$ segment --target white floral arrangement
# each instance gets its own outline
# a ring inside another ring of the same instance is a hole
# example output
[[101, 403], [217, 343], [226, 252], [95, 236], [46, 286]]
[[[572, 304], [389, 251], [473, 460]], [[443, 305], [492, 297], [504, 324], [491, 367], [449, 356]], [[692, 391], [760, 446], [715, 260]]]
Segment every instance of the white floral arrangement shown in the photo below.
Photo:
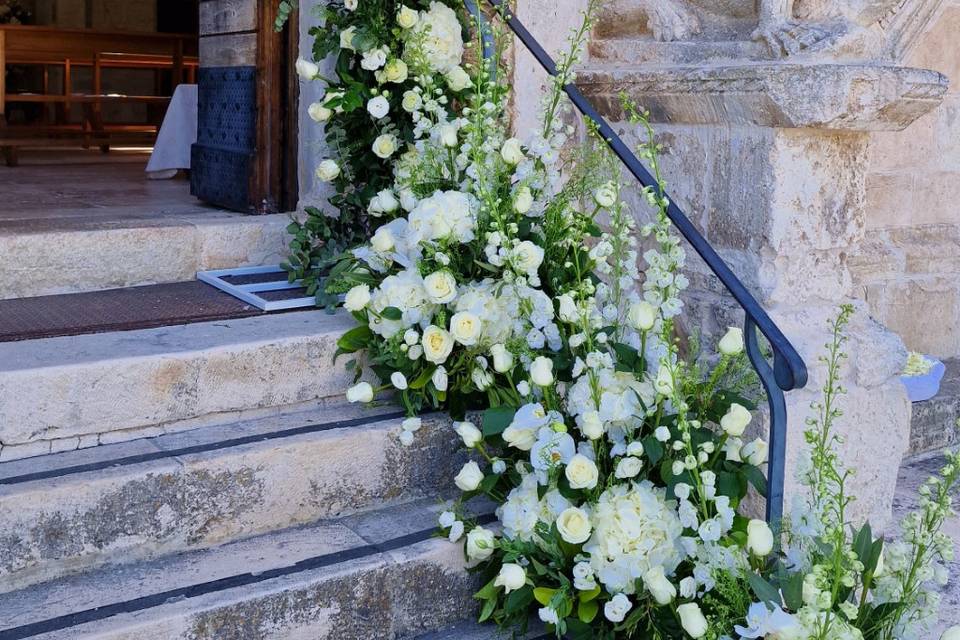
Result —
[[[588, 122], [580, 145], [561, 96], [592, 25], [593, 0], [562, 59], [537, 131], [511, 136], [506, 118], [510, 92], [498, 62], [506, 44], [499, 23], [474, 25], [475, 38], [464, 50], [479, 49], [486, 28], [495, 43], [494, 65], [464, 63], [462, 107], [457, 114], [431, 106], [432, 82], [420, 75], [402, 100], [414, 123], [412, 143], [393, 152], [393, 185], [376, 196], [383, 224], [334, 269], [338, 286], [348, 285], [345, 307], [359, 323], [338, 342], [339, 354], [356, 354], [351, 366], [372, 370], [379, 383], [359, 381], [346, 392], [350, 402], [372, 402], [379, 393], [392, 392], [409, 413], [398, 437], [405, 446], [415, 442], [422, 410], [445, 409], [471, 458], [452, 480], [462, 495], [438, 519], [443, 536], [458, 544], [481, 579], [479, 619], [523, 633], [532, 612], [559, 638], [651, 638], [823, 640], [888, 640], [920, 637], [936, 617], [935, 583], [942, 582], [953, 545], [939, 529], [952, 510], [950, 496], [960, 474], [956, 456], [921, 491], [920, 511], [905, 521], [903, 539], [889, 543], [847, 523], [847, 476], [835, 454], [839, 364], [850, 307], [843, 309], [834, 324], [825, 397], [806, 434], [810, 454], [799, 475], [809, 491], [796, 499], [785, 522], [773, 527], [750, 515], [744, 501], [750, 491], [765, 494], [766, 441], [748, 437], [754, 407], [741, 330], [731, 327], [709, 355], [682, 348], [674, 327], [682, 306], [684, 252], [671, 230], [653, 133], [642, 111], [625, 101], [625, 110], [644, 138], [638, 151], [659, 183], [641, 191], [652, 222], [639, 227], [621, 194], [617, 166]], [[449, 48], [425, 38], [418, 46], [438, 71], [455, 60]], [[470, 502], [479, 495], [495, 502], [496, 526], [478, 525]], [[642, 275], [639, 236], [647, 239]]]

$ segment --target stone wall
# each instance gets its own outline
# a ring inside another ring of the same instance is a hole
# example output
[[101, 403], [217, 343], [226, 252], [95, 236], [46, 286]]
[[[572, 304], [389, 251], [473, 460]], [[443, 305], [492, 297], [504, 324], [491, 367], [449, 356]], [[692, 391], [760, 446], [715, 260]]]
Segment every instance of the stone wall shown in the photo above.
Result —
[[869, 153], [870, 168], [866, 180], [866, 241], [850, 262], [860, 295], [867, 300], [875, 317], [900, 334], [909, 348], [941, 357], [960, 356], [960, 36], [960, 0], [947, 0], [902, 62], [907, 65], [938, 70], [951, 80], [951, 87], [942, 105], [901, 132], [879, 132], [872, 135]]

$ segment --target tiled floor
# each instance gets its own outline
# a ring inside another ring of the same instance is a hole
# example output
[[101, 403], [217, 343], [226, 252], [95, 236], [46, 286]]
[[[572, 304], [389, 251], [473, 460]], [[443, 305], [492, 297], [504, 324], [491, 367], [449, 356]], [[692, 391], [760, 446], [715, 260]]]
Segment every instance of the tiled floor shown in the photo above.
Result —
[[82, 228], [89, 225], [112, 224], [125, 221], [140, 222], [208, 211], [216, 216], [218, 210], [204, 205], [189, 194], [189, 181], [182, 178], [166, 180], [148, 180], [144, 171], [150, 150], [114, 150], [105, 155], [98, 151], [66, 150], [23, 150], [20, 157], [20, 167], [0, 167], [0, 230], [37, 232], [47, 229]]

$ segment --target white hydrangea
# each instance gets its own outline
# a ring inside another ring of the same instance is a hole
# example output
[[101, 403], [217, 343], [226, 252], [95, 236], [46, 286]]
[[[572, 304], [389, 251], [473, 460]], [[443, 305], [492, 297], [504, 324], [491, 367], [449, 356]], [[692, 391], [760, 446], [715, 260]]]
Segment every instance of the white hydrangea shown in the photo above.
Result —
[[460, 191], [437, 191], [431, 196], [419, 201], [408, 217], [408, 234], [412, 243], [421, 243], [448, 239], [461, 243], [473, 241], [476, 224], [473, 197]]
[[[439, 2], [433, 1], [428, 10], [420, 13], [420, 18], [413, 30], [414, 37], [410, 41], [406, 57], [414, 57], [418, 54], [423, 56], [432, 71], [440, 73], [446, 73], [461, 65], [464, 49], [461, 25], [454, 10]], [[416, 47], [417, 51], [409, 51], [410, 46]]]
[[[388, 338], [405, 329], [429, 319], [432, 314], [432, 307], [428, 300], [422, 277], [415, 269], [407, 269], [395, 275], [388, 276], [372, 294], [369, 308], [374, 312], [370, 314], [369, 327], [379, 335]], [[402, 316], [400, 320], [391, 320], [380, 315], [389, 306], [401, 310]]]

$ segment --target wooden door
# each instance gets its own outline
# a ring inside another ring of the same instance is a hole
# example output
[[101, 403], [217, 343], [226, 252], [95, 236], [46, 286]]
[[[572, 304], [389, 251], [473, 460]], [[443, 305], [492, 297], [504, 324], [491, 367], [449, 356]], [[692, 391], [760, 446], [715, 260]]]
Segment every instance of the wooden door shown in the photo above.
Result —
[[200, 52], [198, 122], [198, 139], [192, 150], [191, 192], [201, 200], [233, 210], [252, 213], [270, 213], [295, 209], [297, 200], [296, 169], [296, 122], [298, 85], [292, 78], [297, 45], [295, 28], [278, 33], [274, 30], [275, 0], [200, 0]]

